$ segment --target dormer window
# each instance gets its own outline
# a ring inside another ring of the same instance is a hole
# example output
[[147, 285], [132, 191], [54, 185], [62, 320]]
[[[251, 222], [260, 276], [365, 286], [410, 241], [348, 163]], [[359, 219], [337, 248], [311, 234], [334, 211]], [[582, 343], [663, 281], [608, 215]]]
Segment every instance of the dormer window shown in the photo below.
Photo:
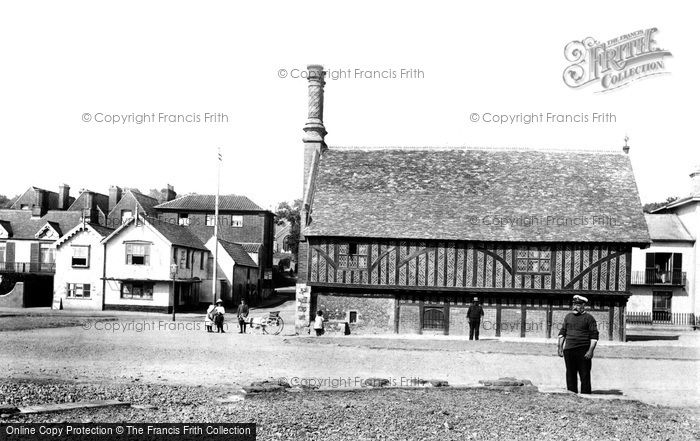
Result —
[[367, 268], [367, 255], [368, 246], [365, 244], [349, 243], [347, 244], [340, 244], [338, 250], [338, 265], [342, 268]]

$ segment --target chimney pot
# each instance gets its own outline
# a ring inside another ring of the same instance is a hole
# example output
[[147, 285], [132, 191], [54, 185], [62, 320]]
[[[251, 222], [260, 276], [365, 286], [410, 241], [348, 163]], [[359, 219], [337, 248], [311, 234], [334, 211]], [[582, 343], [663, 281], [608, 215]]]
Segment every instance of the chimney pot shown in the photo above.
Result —
[[308, 94], [309, 98], [308, 105], [308, 118], [304, 130], [306, 132], [303, 140], [306, 142], [324, 142], [325, 135], [327, 134], [323, 122], [324, 98], [325, 74], [322, 65], [308, 65]]
[[48, 210], [48, 203], [46, 191], [42, 189], [35, 189], [35, 198], [34, 203], [32, 209], [32, 217], [40, 217], [44, 215]]

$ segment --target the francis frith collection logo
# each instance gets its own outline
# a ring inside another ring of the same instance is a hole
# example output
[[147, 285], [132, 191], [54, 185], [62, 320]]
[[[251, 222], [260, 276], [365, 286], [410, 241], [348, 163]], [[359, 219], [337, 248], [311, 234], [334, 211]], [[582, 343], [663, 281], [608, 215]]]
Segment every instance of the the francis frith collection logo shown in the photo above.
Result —
[[659, 48], [654, 38], [658, 28], [649, 28], [622, 35], [605, 42], [598, 41], [591, 37], [580, 40], [572, 41], [565, 46], [565, 57], [571, 64], [564, 70], [563, 79], [566, 85], [572, 88], [579, 88], [593, 84], [597, 86], [597, 92], [606, 92], [617, 89], [639, 79], [667, 73], [664, 58], [672, 55], [670, 51]]

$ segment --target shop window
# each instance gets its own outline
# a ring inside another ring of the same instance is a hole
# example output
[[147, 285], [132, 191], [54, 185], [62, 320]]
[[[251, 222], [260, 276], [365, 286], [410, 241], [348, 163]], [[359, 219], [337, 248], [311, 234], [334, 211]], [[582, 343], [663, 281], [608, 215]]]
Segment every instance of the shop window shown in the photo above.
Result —
[[130, 283], [122, 283], [121, 290], [121, 298], [126, 299], [153, 300], [153, 283], [141, 282], [132, 282]]

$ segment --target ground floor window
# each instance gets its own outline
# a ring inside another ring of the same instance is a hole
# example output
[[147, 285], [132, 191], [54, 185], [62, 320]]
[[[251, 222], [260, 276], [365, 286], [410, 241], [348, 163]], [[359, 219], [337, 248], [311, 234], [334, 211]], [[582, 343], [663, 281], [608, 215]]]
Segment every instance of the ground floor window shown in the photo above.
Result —
[[425, 307], [423, 314], [423, 330], [445, 330], [445, 319], [444, 312], [443, 308]]
[[671, 319], [672, 292], [664, 291], [653, 291], [653, 320], [658, 321], [666, 321]]
[[128, 299], [153, 300], [153, 283], [145, 282], [124, 282], [121, 286], [121, 298]]
[[67, 297], [74, 298], [90, 298], [91, 294], [91, 284], [73, 283], [67, 283]]

